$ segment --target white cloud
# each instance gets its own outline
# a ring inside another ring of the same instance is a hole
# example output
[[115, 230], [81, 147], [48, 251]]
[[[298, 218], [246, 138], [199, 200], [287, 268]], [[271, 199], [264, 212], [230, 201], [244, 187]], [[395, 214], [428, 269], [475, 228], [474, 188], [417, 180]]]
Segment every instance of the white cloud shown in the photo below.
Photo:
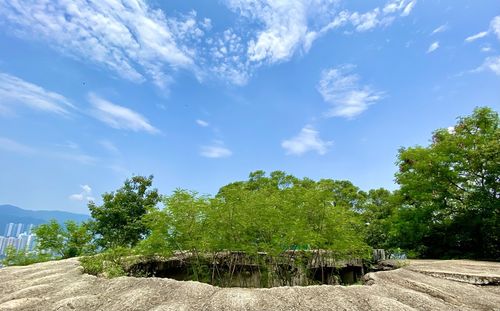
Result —
[[490, 27], [492, 31], [496, 34], [498, 39], [500, 40], [500, 15], [495, 17], [494, 17], [490, 24]]
[[487, 31], [483, 31], [483, 32], [478, 33], [474, 35], [470, 36], [465, 39], [465, 41], [469, 43], [481, 38], [482, 38], [488, 35], [488, 33]]
[[383, 9], [383, 11], [385, 14], [389, 14], [394, 13], [398, 11], [401, 11], [404, 7], [404, 1], [398, 0], [395, 0], [388, 2]]
[[[123, 78], [139, 83], [149, 81], [161, 88], [166, 88], [174, 81], [173, 74], [180, 69], [191, 71], [201, 81], [215, 77], [236, 85], [245, 85], [255, 69], [264, 64], [271, 64], [287, 61], [298, 53], [307, 53], [315, 40], [332, 30], [350, 24], [356, 31], [365, 31], [389, 25], [396, 17], [408, 15], [415, 4], [415, 0], [393, 0], [383, 7], [376, 7], [365, 12], [338, 11], [340, 0], [293, 0], [287, 1], [265, 0], [223, 0], [227, 7], [240, 16], [237, 23], [221, 32], [214, 31], [211, 19], [198, 18], [196, 12], [168, 16], [160, 9], [145, 0], [14, 0], [10, 1], [2, 0], [0, 4], [0, 17], [9, 33], [24, 38], [44, 41], [61, 53], [79, 60], [96, 64]], [[252, 27], [241, 27], [241, 20], [247, 20]]]
[[204, 127], [208, 127], [209, 125], [209, 123], [203, 120], [199, 119], [197, 119], [196, 122], [199, 126]]
[[484, 53], [491, 52], [493, 50], [491, 46], [488, 44], [481, 47], [481, 52], [486, 52]]
[[414, 5], [417, 1], [399, 0], [394, 0], [389, 2], [381, 9], [377, 7], [368, 12], [362, 13], [356, 12], [350, 13], [347, 11], [341, 11], [334, 21], [338, 26], [345, 24], [345, 22], [350, 21], [355, 28], [356, 31], [361, 32], [368, 31], [380, 26], [389, 26], [395, 19], [397, 14], [403, 10], [402, 16], [407, 16], [410, 12], [408, 14], [404, 14], [405, 9]]
[[447, 132], [450, 134], [455, 134], [455, 127], [453, 126], [451, 126], [447, 128]]
[[135, 131], [145, 131], [152, 134], [159, 133], [159, 130], [152, 126], [146, 118], [138, 113], [128, 108], [114, 104], [91, 93], [88, 97], [89, 100], [94, 107], [93, 116], [112, 127], [118, 129], [125, 129]]
[[[488, 31], [483, 31], [471, 36], [468, 37], [464, 40], [469, 43], [485, 37], [492, 33], [496, 34], [499, 40], [500, 40], [500, 16], [495, 16], [490, 23], [490, 26]], [[484, 52], [488, 52], [492, 51], [491, 45], [488, 43], [481, 47], [481, 51]], [[491, 57], [490, 59], [489, 63], [490, 61], [491, 63]]]
[[214, 75], [236, 85], [242, 85], [246, 84], [250, 76], [250, 64], [246, 56], [248, 44], [243, 39], [234, 29], [229, 28], [211, 38], [206, 41], [209, 45], [209, 49], [207, 58], [211, 60], [210, 62], [209, 69]]
[[433, 35], [447, 31], [449, 28], [448, 24], [443, 24], [432, 31], [431, 35]]
[[300, 133], [296, 136], [282, 142], [281, 145], [286, 151], [286, 154], [295, 155], [301, 155], [308, 152], [313, 151], [317, 152], [320, 155], [324, 155], [327, 151], [329, 146], [330, 146], [334, 143], [331, 141], [326, 141], [322, 140], [319, 136], [319, 132], [315, 130], [309, 125], [308, 125], [301, 129]]
[[406, 5], [401, 15], [402, 16], [404, 17], [409, 15], [413, 9], [417, 2], [417, 0], [412, 0]]
[[46, 41], [55, 49], [62, 53], [83, 61], [91, 61], [114, 72], [121, 77], [136, 82], [143, 82], [146, 78], [162, 88], [170, 81], [169, 73], [178, 68], [194, 68], [193, 53], [184, 42], [203, 35], [203, 31], [199, 28], [193, 15], [187, 15], [180, 18], [169, 18], [160, 10], [151, 8], [144, 0], [117, 1], [113, 0], [14, 0], [0, 2], [0, 17], [10, 23], [11, 33], [23, 38], [29, 37]]
[[92, 188], [88, 185], [80, 185], [80, 188], [83, 190], [79, 193], [73, 194], [72, 193], [69, 197], [70, 200], [77, 201], [87, 201], [87, 202], [91, 201], [95, 201], [95, 199], [92, 195]]
[[89, 185], [81, 185], [80, 187], [82, 188], [84, 192], [88, 194], [91, 193], [92, 189]]
[[356, 28], [356, 30], [361, 32], [364, 31], [369, 30], [376, 27], [380, 22], [380, 20], [378, 19], [380, 12], [378, 8], [374, 10], [363, 14], [359, 14], [358, 12], [354, 12], [350, 17], [350, 20], [352, 23]]
[[83, 201], [84, 197], [82, 194], [73, 194], [69, 196], [70, 201], [71, 200], [78, 201]]
[[332, 11], [337, 1], [335, 0], [304, 0], [284, 1], [262, 0], [227, 0], [228, 7], [234, 11], [251, 20], [258, 21], [262, 28], [249, 40], [247, 54], [250, 61], [255, 62], [265, 61], [271, 63], [282, 61], [289, 59], [293, 54], [304, 43], [309, 30], [310, 23], [316, 19], [319, 20], [323, 18]]
[[477, 72], [480, 71], [488, 70], [500, 76], [500, 56], [495, 56], [491, 57], [488, 57], [480, 67], [473, 71]]
[[[473, 70], [470, 70], [469, 73], [475, 73], [485, 71], [490, 71], [495, 74], [500, 76], [500, 55], [492, 56], [488, 57], [484, 60], [482, 65]], [[494, 17], [490, 23], [490, 26], [488, 31], [481, 32], [477, 34], [466, 39], [467, 42], [471, 42], [479, 38], [481, 38], [492, 33], [496, 34], [500, 41], [500, 15], [498, 16]], [[492, 46], [488, 43], [481, 47], [481, 52], [489, 52], [493, 51]]]
[[[349, 22], [354, 26], [356, 31], [364, 31], [372, 29], [378, 26], [386, 26], [394, 20], [396, 14], [407, 16], [417, 1], [399, 0], [393, 0], [382, 9], [378, 7], [366, 12], [350, 12], [346, 10], [337, 12], [340, 0], [294, 0], [286, 1], [264, 0], [226, 0], [228, 7], [235, 12], [248, 19], [259, 27], [258, 32], [247, 34], [247, 58], [252, 63], [275, 63], [288, 60], [297, 52], [308, 52], [315, 40], [329, 31], [344, 26]], [[245, 61], [241, 61], [242, 67], [249, 67]]]
[[0, 149], [5, 151], [17, 153], [22, 154], [32, 154], [36, 153], [36, 150], [30, 147], [10, 139], [4, 137], [0, 137]]
[[439, 41], [435, 41], [437, 42], [433, 42], [429, 47], [427, 51], [427, 53], [431, 53], [438, 49], [440, 46]]
[[232, 155], [232, 151], [225, 147], [224, 148], [224, 144], [220, 141], [215, 141], [214, 144], [210, 145], [202, 146], [201, 148], [200, 155], [204, 157], [211, 158], [224, 158], [229, 157]]
[[46, 90], [39, 86], [23, 80], [15, 76], [5, 73], [0, 73], [0, 110], [9, 111], [11, 110], [12, 106], [26, 106], [33, 109], [64, 115], [69, 114], [69, 110], [75, 107], [63, 96], [57, 93]]
[[369, 85], [360, 85], [360, 78], [357, 74], [351, 73], [356, 66], [346, 65], [335, 68], [328, 69], [323, 71], [318, 87], [318, 90], [325, 101], [332, 105], [331, 109], [327, 114], [328, 117], [337, 116], [351, 118], [360, 114], [368, 108], [368, 106], [377, 102], [383, 97], [383, 93], [375, 90]]

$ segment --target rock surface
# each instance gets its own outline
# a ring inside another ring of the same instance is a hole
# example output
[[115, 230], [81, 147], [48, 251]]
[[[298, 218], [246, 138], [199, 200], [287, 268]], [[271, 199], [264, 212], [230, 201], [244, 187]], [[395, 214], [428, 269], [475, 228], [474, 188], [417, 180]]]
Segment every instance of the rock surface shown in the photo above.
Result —
[[113, 279], [105, 279], [83, 274], [78, 259], [69, 259], [31, 265], [24, 267], [11, 267], [0, 269], [0, 310], [20, 310], [47, 311], [54, 310], [111, 311], [115, 310], [154, 311], [181, 310], [342, 310], [500, 310], [500, 263], [483, 262], [459, 260], [449, 261], [432, 261], [420, 260], [410, 261], [409, 265], [397, 270], [370, 273], [365, 276], [368, 285], [337, 286], [280, 287], [268, 289], [219, 288], [204, 283], [175, 281], [170, 279], [121, 277]]

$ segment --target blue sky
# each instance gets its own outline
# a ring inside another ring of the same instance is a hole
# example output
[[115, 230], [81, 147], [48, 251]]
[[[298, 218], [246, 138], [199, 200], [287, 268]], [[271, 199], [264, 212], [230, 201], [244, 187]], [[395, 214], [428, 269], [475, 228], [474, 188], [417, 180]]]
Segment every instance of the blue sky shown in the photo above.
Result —
[[74, 0], [0, 0], [0, 203], [8, 203], [31, 209], [55, 209], [87, 213], [87, 200], [99, 200], [102, 193], [116, 189], [132, 174], [155, 175], [155, 187], [166, 194], [179, 187], [213, 195], [223, 184], [244, 179], [254, 170], [283, 170], [299, 177], [347, 179], [364, 190], [381, 187], [395, 189], [394, 178], [397, 151], [401, 146], [426, 145], [433, 130], [454, 125], [456, 117], [470, 114], [475, 106], [490, 106], [498, 111], [500, 104], [500, 3], [496, 0], [444, 1], [416, 0], [362, 1], [332, 0], [222, 0], [218, 1]]

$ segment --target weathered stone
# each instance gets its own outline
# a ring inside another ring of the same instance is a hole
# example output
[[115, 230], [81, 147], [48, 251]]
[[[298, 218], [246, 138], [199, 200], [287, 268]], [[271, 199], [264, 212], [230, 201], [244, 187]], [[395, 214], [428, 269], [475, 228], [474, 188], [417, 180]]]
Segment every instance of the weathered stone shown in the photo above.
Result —
[[316, 310], [492, 310], [500, 310], [500, 293], [499, 286], [491, 285], [474, 285], [478, 282], [466, 282], [449, 277], [450, 274], [468, 276], [473, 280], [482, 279], [494, 279], [500, 277], [500, 263], [482, 262], [460, 260], [452, 261], [409, 261], [408, 265], [396, 270], [370, 273], [365, 276], [366, 282], [372, 285], [334, 286], [281, 287], [266, 289], [231, 288], [221, 288], [201, 283], [189, 281], [178, 281], [170, 279], [122, 277], [113, 279], [107, 279], [82, 274], [82, 269], [77, 258], [31, 265], [24, 267], [8, 267], [0, 270], [0, 310], [50, 311], [55, 310], [104, 311], [132, 310], [139, 311], [194, 310]]

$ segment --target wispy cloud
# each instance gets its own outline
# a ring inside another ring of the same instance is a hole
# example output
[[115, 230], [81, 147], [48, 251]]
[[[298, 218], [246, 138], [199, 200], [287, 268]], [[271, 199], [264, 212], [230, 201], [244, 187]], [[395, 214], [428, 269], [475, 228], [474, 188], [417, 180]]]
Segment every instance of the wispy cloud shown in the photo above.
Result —
[[352, 65], [346, 65], [335, 68], [327, 69], [322, 72], [321, 79], [317, 88], [324, 100], [333, 106], [326, 114], [329, 117], [337, 116], [351, 118], [360, 114], [368, 108], [368, 106], [377, 102], [383, 97], [383, 92], [378, 91], [367, 85], [360, 85], [360, 76], [352, 72], [356, 67]]
[[123, 129], [135, 131], [145, 131], [152, 134], [159, 133], [160, 131], [150, 124], [146, 118], [140, 114], [130, 109], [110, 102], [92, 93], [87, 97], [94, 108], [92, 115], [101, 121], [116, 129]]
[[436, 41], [432, 43], [429, 47], [426, 53], [428, 53], [428, 54], [433, 52], [437, 50], [440, 46], [440, 45], [439, 41]]
[[64, 160], [76, 162], [87, 165], [91, 165], [95, 164], [98, 160], [96, 157], [81, 153], [56, 152], [50, 151], [40, 151], [40, 154], [47, 157]]
[[444, 24], [440, 26], [435, 29], [431, 32], [431, 35], [436, 35], [436, 34], [444, 32], [448, 30], [449, 28], [448, 24]]
[[68, 161], [78, 162], [87, 165], [96, 163], [98, 159], [92, 156], [79, 152], [73, 152], [48, 150], [35, 148], [19, 142], [13, 140], [5, 137], [0, 137], [0, 150], [6, 151], [29, 156], [46, 157], [44, 158], [58, 159]]
[[474, 70], [473, 71], [473, 72], [490, 71], [500, 76], [500, 56], [493, 56], [485, 59], [485, 60], [481, 66]]
[[474, 35], [472, 35], [466, 38], [465, 41], [469, 43], [485, 37], [492, 33], [496, 34], [497, 37], [500, 41], [500, 15], [495, 17], [494, 17], [490, 23], [490, 26], [488, 30], [480, 32]]
[[73, 150], [77, 150], [80, 149], [80, 146], [76, 143], [72, 141], [69, 140], [64, 143], [59, 145]]
[[115, 154], [115, 155], [120, 154], [120, 152], [118, 148], [111, 142], [107, 140], [100, 140], [98, 143], [105, 149], [110, 153]]
[[[483, 64], [474, 70], [469, 71], [473, 73], [475, 72], [490, 71], [496, 74], [496, 75], [500, 75], [500, 55], [488, 57], [484, 60]], [[498, 40], [500, 40], [500, 15], [495, 17], [494, 17], [490, 23], [489, 31], [480, 33], [480, 34], [487, 33], [481, 36], [483, 37], [491, 32], [497, 36]], [[482, 52], [489, 52], [493, 50], [489, 45], [482, 48]]]
[[329, 146], [330, 146], [334, 143], [331, 141], [326, 141], [322, 140], [319, 136], [319, 132], [315, 130], [312, 126], [308, 125], [301, 129], [300, 133], [296, 136], [282, 142], [281, 145], [286, 151], [286, 154], [295, 155], [301, 155], [310, 151], [314, 151], [320, 155], [324, 155], [327, 151]]
[[[417, 2], [417, 0], [412, 0], [405, 6], [403, 12], [402, 11], [401, 16], [408, 16], [414, 8]], [[400, 2], [402, 2], [401, 0]]]
[[208, 127], [209, 125], [210, 124], [206, 121], [199, 119], [197, 119], [196, 122], [196, 124], [202, 127]]
[[490, 24], [490, 29], [496, 34], [498, 39], [500, 40], [500, 15], [495, 17], [494, 17]]
[[0, 72], [0, 111], [11, 111], [13, 106], [24, 106], [32, 109], [54, 113], [62, 115], [68, 115], [70, 110], [74, 108], [70, 101], [63, 96], [57, 93], [49, 91], [39, 86], [12, 75]]
[[493, 51], [493, 49], [490, 44], [485, 44], [487, 45], [483, 45], [481, 48], [481, 52], [485, 52], [485, 53]]
[[[347, 10], [343, 10], [336, 14], [332, 21], [325, 26], [318, 32], [312, 31], [308, 34], [306, 44], [305, 44], [307, 51], [314, 40], [328, 32], [328, 31], [342, 27], [347, 27], [349, 24], [353, 26], [355, 31], [359, 32], [363, 32], [375, 29], [377, 27], [385, 27], [391, 24], [399, 16], [406, 16], [410, 14], [411, 10], [416, 3], [416, 1], [402, 0], [391, 0], [383, 8], [377, 7], [371, 10], [364, 12], [351, 11]], [[408, 8], [407, 14], [403, 12]]]
[[248, 0], [227, 0], [228, 7], [244, 17], [254, 21], [258, 21], [262, 27], [253, 38], [249, 38], [247, 51], [249, 60], [253, 62], [259, 62], [263, 61], [272, 63], [288, 60], [303, 43], [309, 31], [310, 23], [313, 19], [322, 16], [326, 12], [333, 11], [335, 5], [335, 1], [312, 1], [308, 0], [298, 1], [283, 1], [261, 0], [254, 1]]
[[226, 158], [231, 156], [232, 155], [232, 151], [225, 147], [222, 141], [216, 141], [211, 145], [206, 145], [201, 147], [200, 154], [201, 156], [209, 158]]
[[248, 42], [236, 31], [232, 28], [228, 28], [221, 33], [213, 36], [205, 41], [209, 44], [208, 55], [205, 57], [210, 60], [208, 69], [212, 75], [216, 76], [234, 85], [245, 85], [248, 81], [251, 75], [252, 67], [248, 59], [247, 54]]
[[350, 24], [358, 31], [366, 31], [379, 26], [385, 26], [391, 23], [398, 15], [405, 16], [409, 15], [417, 0], [392, 0], [383, 8], [377, 7], [366, 12], [353, 12], [346, 10], [338, 11], [339, 1], [335, 0], [307, 0], [285, 1], [261, 0], [226, 0], [228, 7], [242, 16], [261, 26], [259, 30], [247, 38], [247, 56], [250, 63], [275, 63], [288, 60], [297, 52], [307, 52], [316, 39], [330, 31]]
[[483, 32], [478, 33], [474, 35], [470, 36], [465, 39], [465, 41], [469, 43], [475, 41], [488, 35], [488, 33], [487, 31], [483, 31]]
[[147, 79], [164, 88], [170, 80], [169, 73], [178, 68], [194, 68], [193, 53], [183, 42], [203, 35], [203, 30], [199, 28], [194, 16], [189, 14], [178, 18], [169, 18], [160, 10], [151, 8], [145, 0], [114, 1], [110, 0], [34, 0], [0, 1], [0, 17], [9, 22], [11, 32], [23, 38], [29, 37], [46, 41], [56, 50], [83, 61], [90, 61], [111, 70], [119, 76], [132, 81], [141, 82]]
[[90, 201], [94, 201], [95, 199], [92, 195], [92, 188], [88, 185], [84, 184], [86, 185], [80, 185], [80, 188], [83, 190], [79, 193], [73, 194], [72, 193], [69, 197], [70, 200], [77, 201], [85, 201], [89, 202]]
[[374, 28], [379, 24], [380, 20], [379, 19], [380, 11], [377, 7], [375, 10], [361, 14], [357, 12], [352, 13], [351, 17], [350, 15], [350, 20], [355, 27], [356, 30], [361, 32], [369, 30]]
[[[415, 5], [416, 0], [391, 0], [383, 7], [377, 7], [363, 12], [343, 10], [339, 12], [339, 0], [300, 0], [286, 1], [264, 0], [223, 0], [230, 10], [239, 15], [238, 23], [220, 31], [214, 30], [210, 19], [198, 17], [195, 11], [185, 14], [168, 15], [154, 4], [144, 0], [117, 1], [113, 0], [18, 0], [14, 1], [0, 1], [0, 17], [9, 33], [25, 39], [42, 40], [60, 53], [82, 61], [94, 63], [120, 77], [138, 83], [149, 81], [161, 88], [167, 88], [174, 80], [174, 73], [179, 70], [189, 70], [201, 81], [215, 77], [236, 85], [245, 85], [255, 70], [263, 65], [287, 61], [297, 54], [307, 53], [317, 39], [327, 33], [342, 26], [351, 27], [355, 31], [366, 31], [391, 24], [396, 18], [409, 15]], [[243, 21], [249, 22], [250, 28], [240, 27]]]
[[0, 137], [0, 149], [5, 151], [12, 152], [20, 154], [32, 154], [37, 153], [35, 149], [15, 141], [4, 137]]

